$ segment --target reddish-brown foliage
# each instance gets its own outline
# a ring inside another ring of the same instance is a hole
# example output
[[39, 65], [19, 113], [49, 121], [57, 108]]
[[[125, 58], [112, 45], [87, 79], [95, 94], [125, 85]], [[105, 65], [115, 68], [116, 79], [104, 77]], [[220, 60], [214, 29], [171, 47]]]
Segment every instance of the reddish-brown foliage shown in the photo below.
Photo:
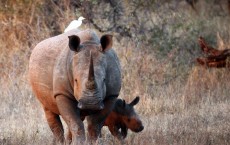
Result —
[[213, 67], [220, 68], [225, 67], [229, 67], [228, 62], [228, 58], [230, 55], [230, 49], [218, 50], [210, 46], [205, 42], [204, 38], [200, 37], [198, 40], [202, 51], [203, 51], [205, 55], [206, 53], [206, 56], [199, 58], [196, 59], [198, 63], [202, 65], [202, 66]]

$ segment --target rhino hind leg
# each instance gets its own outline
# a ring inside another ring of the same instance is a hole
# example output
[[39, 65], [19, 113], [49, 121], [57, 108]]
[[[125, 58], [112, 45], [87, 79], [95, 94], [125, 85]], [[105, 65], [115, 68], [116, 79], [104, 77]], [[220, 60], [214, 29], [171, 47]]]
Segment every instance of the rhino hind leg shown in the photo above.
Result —
[[54, 141], [56, 144], [59, 143], [63, 144], [64, 142], [64, 131], [63, 126], [60, 119], [59, 115], [56, 114], [45, 108], [44, 109], [46, 118], [50, 128], [54, 135], [55, 139], [55, 141]]

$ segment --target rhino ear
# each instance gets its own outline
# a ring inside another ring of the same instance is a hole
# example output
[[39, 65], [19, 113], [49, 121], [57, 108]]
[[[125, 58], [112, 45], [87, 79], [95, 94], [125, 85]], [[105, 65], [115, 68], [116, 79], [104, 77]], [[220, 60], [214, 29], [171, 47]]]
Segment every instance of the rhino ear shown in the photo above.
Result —
[[140, 99], [138, 95], [129, 105], [134, 106], [138, 103]]
[[68, 36], [69, 40], [69, 48], [73, 51], [77, 52], [81, 49], [79, 48], [80, 42], [80, 38], [79, 37], [75, 35], [70, 35], [72, 36]]
[[102, 46], [102, 50], [105, 51], [111, 48], [112, 48], [113, 42], [112, 37], [113, 39], [113, 36], [108, 34], [104, 35], [103, 35], [100, 40], [101, 46]]

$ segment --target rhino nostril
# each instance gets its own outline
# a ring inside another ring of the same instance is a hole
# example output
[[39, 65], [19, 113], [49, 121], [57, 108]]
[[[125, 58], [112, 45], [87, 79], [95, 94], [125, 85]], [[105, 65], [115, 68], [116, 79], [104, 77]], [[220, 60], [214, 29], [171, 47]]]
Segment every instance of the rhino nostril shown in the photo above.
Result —
[[101, 101], [99, 108], [99, 110], [100, 110], [104, 109], [104, 105]]
[[83, 106], [81, 102], [78, 103], [78, 108], [82, 109]]

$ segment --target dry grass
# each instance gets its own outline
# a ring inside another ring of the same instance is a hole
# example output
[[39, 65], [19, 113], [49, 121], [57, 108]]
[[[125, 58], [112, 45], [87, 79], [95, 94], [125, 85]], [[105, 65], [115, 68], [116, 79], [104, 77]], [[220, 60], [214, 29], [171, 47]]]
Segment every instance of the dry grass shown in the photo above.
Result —
[[[143, 120], [145, 128], [142, 132], [137, 134], [129, 132], [124, 144], [133, 145], [192, 145], [196, 144], [201, 145], [226, 145], [230, 144], [230, 77], [228, 69], [207, 69], [194, 65], [194, 58], [198, 56], [200, 52], [195, 40], [201, 34], [207, 37], [211, 43], [219, 48], [230, 48], [230, 44], [229, 17], [216, 16], [211, 19], [202, 8], [199, 17], [188, 7], [182, 3], [176, 10], [170, 10], [165, 13], [165, 9], [170, 7], [170, 3], [155, 10], [158, 14], [151, 13], [151, 19], [157, 22], [160, 26], [166, 23], [165, 31], [161, 31], [157, 27], [156, 36], [152, 36], [146, 30], [145, 34], [149, 40], [143, 40], [139, 37], [131, 39], [125, 38], [115, 41], [114, 47], [119, 56], [122, 65], [123, 79], [123, 84], [120, 97], [130, 101], [138, 94], [141, 98], [141, 102], [135, 107]], [[31, 89], [27, 81], [27, 70], [29, 57], [32, 49], [37, 43], [43, 39], [56, 34], [61, 33], [64, 28], [75, 16], [72, 9], [68, 7], [67, 3], [60, 3], [60, 7], [55, 6], [51, 1], [47, 2], [40, 0], [33, 3], [25, 0], [21, 1], [17, 1], [17, 5], [10, 0], [5, 8], [0, 0], [0, 25], [1, 29], [0, 38], [0, 95], [1, 99], [0, 104], [0, 144], [6, 145], [37, 144], [52, 144], [52, 134], [47, 124], [42, 110], [39, 103], [32, 94]], [[108, 144], [115, 145], [120, 143], [113, 138], [107, 129], [103, 128], [102, 137], [97, 144]], [[171, 18], [166, 14], [173, 13], [173, 17], [176, 21], [171, 25]], [[151, 27], [151, 22], [147, 21], [143, 27]], [[56, 20], [58, 25], [53, 25], [52, 19]], [[48, 14], [52, 16], [48, 20], [46, 17]], [[197, 7], [204, 7], [200, 2]], [[159, 16], [163, 19], [160, 22]], [[50, 11], [50, 6], [54, 11]]]

